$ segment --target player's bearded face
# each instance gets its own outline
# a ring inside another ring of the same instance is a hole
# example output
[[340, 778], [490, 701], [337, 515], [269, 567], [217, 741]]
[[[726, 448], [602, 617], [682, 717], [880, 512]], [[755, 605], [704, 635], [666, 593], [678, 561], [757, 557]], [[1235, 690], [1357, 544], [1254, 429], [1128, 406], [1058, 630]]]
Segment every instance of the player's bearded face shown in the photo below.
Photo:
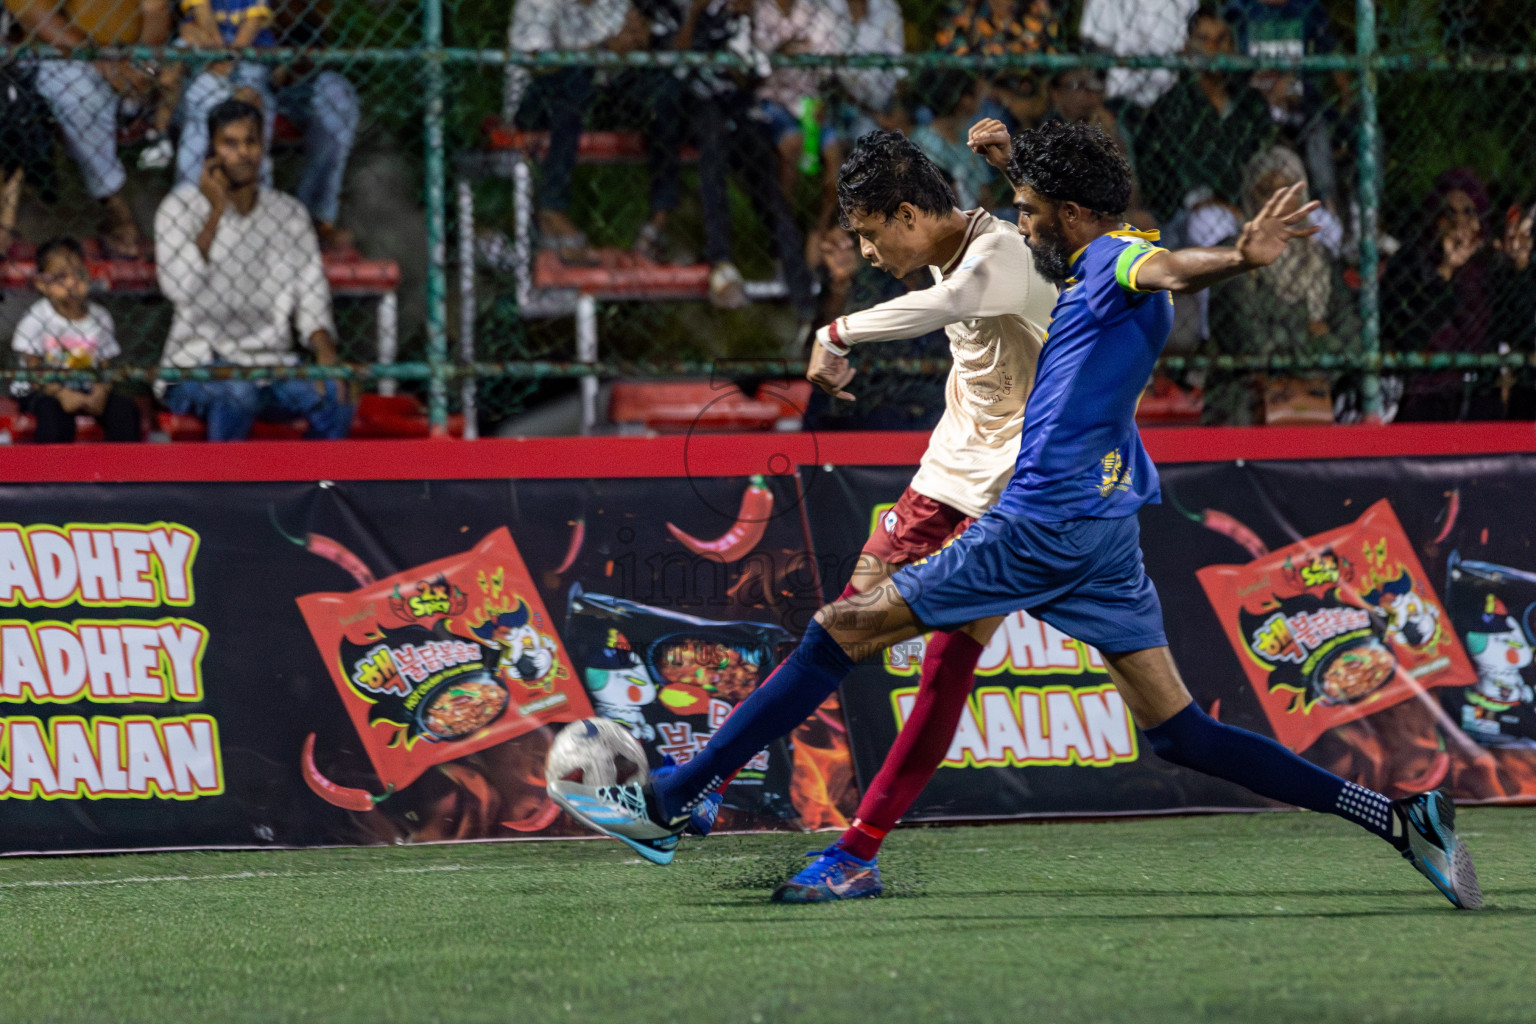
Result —
[[1070, 274], [1067, 243], [1063, 234], [1058, 209], [1038, 210], [1027, 217], [1021, 216], [1021, 230], [1024, 234], [1036, 268], [1044, 278], [1058, 285], [1064, 283]]

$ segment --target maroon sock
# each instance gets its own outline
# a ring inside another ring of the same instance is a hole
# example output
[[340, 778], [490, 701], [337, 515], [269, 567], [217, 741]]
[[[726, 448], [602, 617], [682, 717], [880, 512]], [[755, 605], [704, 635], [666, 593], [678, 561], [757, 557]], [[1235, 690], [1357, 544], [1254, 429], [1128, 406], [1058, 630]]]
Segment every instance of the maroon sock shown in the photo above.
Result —
[[984, 646], [963, 632], [934, 632], [927, 645], [918, 692], [911, 713], [881, 767], [864, 794], [853, 824], [836, 843], [853, 856], [867, 860], [876, 856], [884, 836], [915, 801], [944, 758], [952, 742], [960, 717], [972, 690], [974, 673]]

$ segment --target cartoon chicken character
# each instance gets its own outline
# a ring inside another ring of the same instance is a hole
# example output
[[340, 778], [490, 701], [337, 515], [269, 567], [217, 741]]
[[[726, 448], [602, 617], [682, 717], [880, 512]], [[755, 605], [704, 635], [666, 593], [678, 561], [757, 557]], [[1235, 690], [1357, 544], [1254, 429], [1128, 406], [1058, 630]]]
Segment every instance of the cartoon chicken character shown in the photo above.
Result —
[[1506, 704], [1528, 703], [1533, 700], [1533, 690], [1519, 671], [1533, 663], [1533, 651], [1523, 632], [1501, 600], [1491, 594], [1486, 597], [1485, 610], [1478, 630], [1468, 630], [1465, 640], [1466, 646], [1473, 659], [1478, 675], [1477, 691], [1491, 701]]
[[1399, 645], [1414, 648], [1424, 647], [1434, 641], [1438, 633], [1439, 622], [1437, 609], [1425, 600], [1415, 591], [1413, 577], [1404, 569], [1396, 579], [1384, 583], [1376, 589], [1362, 595], [1365, 602], [1386, 619], [1387, 631], [1391, 639]]
[[655, 728], [647, 722], [641, 709], [656, 699], [657, 689], [625, 636], [616, 629], [610, 629], [604, 646], [584, 669], [584, 681], [596, 711], [599, 715], [623, 724], [639, 739], [650, 740], [655, 738]]
[[554, 673], [557, 666], [556, 647], [553, 640], [533, 627], [527, 603], [520, 601], [516, 607], [472, 629], [473, 634], [488, 646], [499, 649], [497, 674], [506, 684], [516, 682], [528, 688], [553, 689]]
[[1527, 706], [1533, 701], [1533, 689], [1521, 672], [1534, 661], [1530, 639], [1497, 596], [1487, 594], [1482, 615], [1465, 626], [1464, 643], [1472, 658], [1478, 677], [1477, 683], [1461, 691], [1460, 723], [1463, 730], [1483, 746], [1531, 748], [1536, 745], [1527, 735], [1530, 725]]

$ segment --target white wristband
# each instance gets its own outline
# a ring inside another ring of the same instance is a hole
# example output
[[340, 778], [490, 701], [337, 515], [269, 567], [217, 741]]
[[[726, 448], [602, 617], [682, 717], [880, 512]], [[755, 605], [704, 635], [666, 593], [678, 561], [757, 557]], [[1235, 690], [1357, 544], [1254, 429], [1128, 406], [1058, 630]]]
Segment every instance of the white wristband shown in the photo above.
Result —
[[819, 344], [829, 352], [841, 358], [846, 358], [851, 352], [851, 347], [842, 343], [839, 337], [838, 320], [834, 320], [818, 331], [816, 336]]

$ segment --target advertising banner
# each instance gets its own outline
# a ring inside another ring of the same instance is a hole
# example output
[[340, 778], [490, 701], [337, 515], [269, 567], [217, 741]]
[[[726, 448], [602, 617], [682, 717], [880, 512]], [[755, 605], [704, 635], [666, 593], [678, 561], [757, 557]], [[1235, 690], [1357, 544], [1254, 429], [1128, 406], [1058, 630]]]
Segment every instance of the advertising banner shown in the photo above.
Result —
[[[654, 763], [688, 759], [786, 656], [823, 600], [840, 592], [866, 539], [911, 478], [911, 468], [781, 464], [769, 475], [481, 480], [4, 485], [0, 549], [0, 852], [391, 843], [579, 834], [544, 793], [544, 753], [560, 724], [596, 713], [629, 727]], [[1536, 455], [1495, 456], [1186, 463], [1162, 467], [1164, 501], [1140, 514], [1145, 561], [1162, 599], [1171, 647], [1195, 700], [1216, 718], [1271, 736], [1324, 767], [1393, 796], [1444, 784], [1462, 801], [1536, 801], [1536, 525], [1525, 510], [1536, 491]], [[908, 817], [917, 821], [1267, 807], [1242, 789], [1160, 762], [1144, 744], [1098, 653], [1018, 609], [989, 642], [947, 760]], [[726, 790], [724, 829], [843, 827], [917, 697], [924, 643], [919, 637], [862, 664], [817, 715], [757, 756]]]
[[[687, 758], [774, 667], [815, 611], [819, 589], [793, 477], [684, 479], [8, 486], [3, 489], [11, 523], [0, 523], [0, 845], [3, 852], [403, 842], [579, 833], [544, 794], [544, 754], [559, 724], [599, 712], [629, 725], [653, 758]], [[792, 828], [844, 824], [856, 800], [844, 726], [834, 700], [810, 723], [760, 755], [728, 790], [723, 820], [730, 828]]]
[[[1196, 702], [1219, 719], [1268, 735], [1344, 777], [1397, 796], [1445, 784], [1460, 801], [1536, 801], [1536, 715], [1533, 711], [1532, 643], [1536, 640], [1536, 522], [1523, 509], [1536, 489], [1536, 458], [1504, 454], [1498, 457], [1184, 464], [1161, 467], [1164, 501], [1139, 515], [1146, 563], [1162, 600], [1171, 649]], [[1254, 808], [1265, 804], [1243, 790], [1160, 762], [1145, 746], [1108, 680], [1100, 655], [1020, 610], [1007, 618], [983, 653], [973, 696], [943, 765], [906, 820], [1151, 812], [1195, 808]], [[802, 472], [832, 476], [808, 500], [814, 540], [830, 593], [841, 587], [868, 533], [910, 480], [910, 469], [852, 467]], [[857, 774], [862, 783], [872, 778], [915, 696], [923, 649], [918, 639], [858, 667], [842, 690]]]

